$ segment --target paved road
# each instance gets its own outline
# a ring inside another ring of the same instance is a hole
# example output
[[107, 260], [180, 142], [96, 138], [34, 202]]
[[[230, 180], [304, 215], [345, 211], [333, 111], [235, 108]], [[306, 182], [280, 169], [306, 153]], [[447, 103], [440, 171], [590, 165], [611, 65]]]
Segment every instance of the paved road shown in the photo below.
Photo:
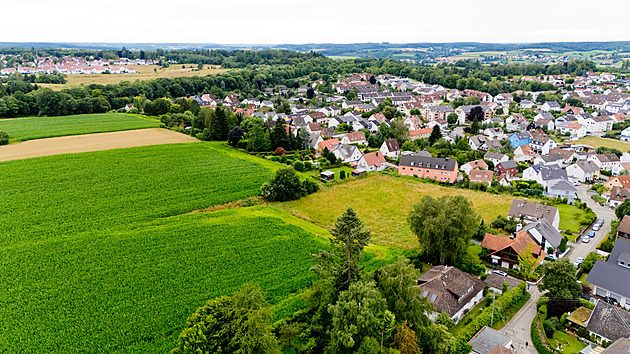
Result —
[[[611, 221], [616, 219], [614, 212], [614, 210], [607, 207], [602, 207], [591, 198], [586, 192], [590, 186], [588, 185], [581, 185], [576, 187], [578, 196], [582, 202], [586, 202], [589, 207], [595, 212], [598, 218], [604, 218], [605, 221], [600, 230], [595, 232], [596, 236], [588, 243], [583, 243], [579, 237], [568, 254], [569, 259], [573, 262], [579, 257], [586, 257], [591, 252], [596, 251], [596, 247], [610, 230], [611, 228]], [[585, 234], [588, 234], [589, 229]]]
[[537, 352], [532, 344], [530, 333], [531, 329], [531, 324], [536, 314], [536, 301], [540, 298], [541, 293], [536, 286], [530, 286], [529, 291], [531, 295], [530, 299], [512, 319], [499, 331], [502, 333], [512, 338], [514, 350], [518, 353], [523, 354], [536, 354]]

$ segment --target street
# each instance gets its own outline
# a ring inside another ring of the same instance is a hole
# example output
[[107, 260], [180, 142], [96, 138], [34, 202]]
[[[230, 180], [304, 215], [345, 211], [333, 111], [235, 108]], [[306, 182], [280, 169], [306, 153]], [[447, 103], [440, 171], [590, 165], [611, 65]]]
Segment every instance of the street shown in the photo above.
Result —
[[[586, 257], [591, 252], [596, 251], [596, 247], [610, 230], [611, 228], [611, 221], [617, 219], [613, 209], [601, 206], [592, 199], [587, 193], [589, 186], [583, 184], [579, 186], [576, 186], [578, 197], [590, 207], [596, 214], [598, 218], [603, 218], [605, 221], [600, 230], [595, 232], [595, 237], [588, 243], [582, 243], [582, 237], [579, 237], [572, 246], [570, 251], [568, 253], [568, 258], [573, 262], [579, 257]], [[584, 234], [586, 236], [591, 229], [590, 228]]]

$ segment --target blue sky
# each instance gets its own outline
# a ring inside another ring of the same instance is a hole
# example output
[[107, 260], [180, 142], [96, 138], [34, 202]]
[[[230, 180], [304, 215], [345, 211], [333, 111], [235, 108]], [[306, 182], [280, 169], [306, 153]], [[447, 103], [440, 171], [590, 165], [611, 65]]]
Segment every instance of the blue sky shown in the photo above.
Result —
[[297, 0], [241, 1], [209, 0], [151, 1], [125, 1], [91, 2], [72, 0], [22, 0], [4, 2], [0, 23], [0, 41], [109, 42], [172, 42], [242, 44], [321, 43], [379, 42], [405, 43], [412, 42], [455, 42], [464, 41], [487, 42], [604, 41], [630, 40], [630, 27], [624, 18], [614, 19], [617, 15], [630, 13], [630, 0], [601, 0], [596, 2], [581, 0], [482, 1], [458, 0], [441, 1], [409, 0], [374, 1], [370, 0], [323, 0], [307, 1]]

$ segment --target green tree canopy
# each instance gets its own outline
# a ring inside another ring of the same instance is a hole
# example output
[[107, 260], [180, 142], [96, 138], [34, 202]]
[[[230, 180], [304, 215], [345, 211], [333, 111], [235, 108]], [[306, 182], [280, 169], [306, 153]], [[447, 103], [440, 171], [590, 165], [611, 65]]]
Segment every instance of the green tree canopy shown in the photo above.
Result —
[[620, 221], [622, 220], [625, 215], [630, 215], [630, 199], [626, 199], [620, 205], [619, 204], [615, 210], [615, 214]]
[[550, 291], [549, 292], [548, 296], [553, 299], [574, 299], [580, 296], [581, 291], [581, 287], [577, 281], [575, 268], [567, 258], [562, 258], [553, 262], [545, 263], [544, 271], [544, 276], [541, 289]]
[[438, 264], [452, 264], [457, 259], [458, 255], [465, 251], [472, 236], [478, 227], [480, 218], [475, 212], [469, 200], [461, 195], [445, 196], [438, 199], [425, 195], [420, 203], [416, 204], [408, 216], [408, 220], [411, 230], [418, 238], [422, 251], [432, 260]]

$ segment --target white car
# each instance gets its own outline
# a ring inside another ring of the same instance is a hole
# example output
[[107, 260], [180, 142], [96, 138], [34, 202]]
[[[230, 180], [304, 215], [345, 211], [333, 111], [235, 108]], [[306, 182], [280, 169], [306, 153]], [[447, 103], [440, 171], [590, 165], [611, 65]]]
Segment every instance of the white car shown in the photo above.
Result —
[[599, 224], [595, 224], [592, 229], [595, 231], [598, 231], [600, 227], [600, 226]]
[[584, 261], [585, 257], [578, 257], [576, 261], [580, 263], [582, 263]]
[[578, 181], [573, 181], [573, 185], [575, 186], [579, 186], [580, 184], [580, 182]]
[[589, 236], [585, 236], [584, 238], [583, 236], [582, 242], [584, 243], [588, 243], [590, 242], [590, 238]]
[[499, 275], [504, 276], [504, 277], [507, 276], [507, 273], [499, 270], [493, 270], [492, 272]]

